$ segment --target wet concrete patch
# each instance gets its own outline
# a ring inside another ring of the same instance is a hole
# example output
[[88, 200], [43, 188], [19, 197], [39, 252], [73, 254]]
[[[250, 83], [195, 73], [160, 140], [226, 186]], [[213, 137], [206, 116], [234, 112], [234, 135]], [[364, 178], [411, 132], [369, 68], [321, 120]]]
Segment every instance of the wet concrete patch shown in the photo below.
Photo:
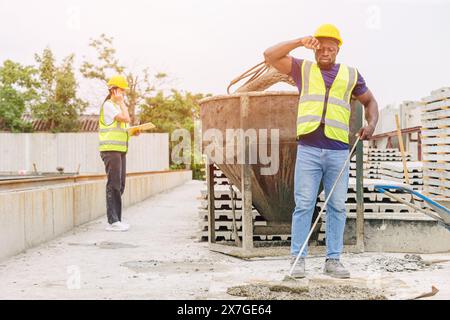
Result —
[[145, 261], [131, 261], [121, 264], [121, 266], [128, 268], [133, 271], [140, 273], [154, 272], [177, 273], [195, 273], [197, 272], [202, 273], [226, 271], [228, 267], [214, 263], [210, 261], [193, 260], [179, 261], [167, 261], [147, 260]]
[[385, 300], [387, 299], [381, 291], [372, 289], [356, 287], [349, 285], [296, 285], [295, 282], [290, 284], [253, 284], [233, 287], [228, 289], [227, 292], [229, 295], [241, 297], [246, 297], [250, 300]]
[[96, 245], [102, 249], [120, 249], [137, 248], [138, 246], [130, 244], [125, 243], [113, 242], [102, 242]]
[[104, 242], [94, 243], [70, 243], [67, 245], [72, 246], [76, 246], [93, 247], [97, 247], [101, 249], [126, 249], [137, 248], [138, 246], [136, 245], [124, 243], [116, 242], [102, 241]]

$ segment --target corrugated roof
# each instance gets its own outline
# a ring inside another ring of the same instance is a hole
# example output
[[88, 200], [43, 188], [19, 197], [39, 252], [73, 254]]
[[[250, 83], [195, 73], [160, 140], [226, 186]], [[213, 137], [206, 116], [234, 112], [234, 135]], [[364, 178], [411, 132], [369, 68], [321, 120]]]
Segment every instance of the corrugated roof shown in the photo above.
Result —
[[[80, 132], [98, 132], [98, 127], [99, 115], [82, 115], [79, 117], [80, 125]], [[25, 115], [22, 117], [23, 121], [32, 122], [33, 131], [38, 132], [43, 132], [50, 131], [50, 127], [51, 125], [49, 121], [41, 120], [33, 120], [31, 115]]]

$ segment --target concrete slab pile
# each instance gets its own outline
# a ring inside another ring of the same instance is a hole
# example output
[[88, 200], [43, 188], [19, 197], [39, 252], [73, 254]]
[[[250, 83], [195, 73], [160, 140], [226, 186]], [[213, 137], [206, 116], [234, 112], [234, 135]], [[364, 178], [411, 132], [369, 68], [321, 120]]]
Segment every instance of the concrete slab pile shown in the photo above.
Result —
[[445, 87], [431, 92], [431, 95], [422, 99], [424, 103], [421, 114], [422, 126], [423, 161], [424, 181], [424, 192], [428, 195], [437, 199], [450, 200], [450, 87]]
[[[375, 184], [403, 185], [401, 183], [390, 180], [372, 179], [364, 179], [365, 240], [367, 251], [418, 252], [440, 252], [450, 249], [449, 241], [443, 241], [440, 245], [433, 240], [437, 235], [444, 239], [450, 239], [445, 230], [429, 218], [419, 213], [414, 212], [410, 207], [396, 202], [384, 194], [376, 192], [373, 188]], [[229, 185], [215, 185], [215, 241], [234, 241], [232, 206]], [[347, 225], [345, 233], [345, 244], [353, 243], [355, 235], [356, 205], [356, 179], [350, 178], [347, 202]], [[206, 186], [204, 184], [199, 197], [199, 223], [198, 240], [203, 241], [208, 241], [208, 206]], [[280, 234], [271, 234], [259, 235], [255, 233], [253, 239], [269, 245], [288, 244], [291, 239], [290, 233]], [[238, 189], [233, 185], [235, 196], [235, 215], [238, 237], [242, 235], [242, 224], [241, 195]], [[254, 226], [266, 226], [268, 222], [253, 208]], [[318, 245], [325, 240], [326, 214], [326, 209], [322, 218], [322, 224], [318, 238]], [[215, 172], [215, 178], [222, 182], [228, 180], [218, 168]], [[427, 235], [419, 246], [414, 239], [418, 233]], [[325, 199], [324, 193], [319, 196], [318, 207], [322, 207]], [[398, 193], [397, 195], [410, 202], [411, 198], [409, 194]], [[409, 170], [413, 172], [418, 171], [412, 163]], [[390, 162], [392, 167], [396, 170], [396, 162]], [[416, 201], [416, 206], [424, 203]], [[400, 233], [402, 240], [398, 242]]]
[[[388, 162], [397, 162], [402, 161], [402, 157], [400, 151], [395, 148], [389, 148], [379, 149], [371, 147], [367, 147], [367, 143], [363, 150], [364, 152], [363, 162], [364, 160], [364, 178], [373, 179], [378, 179], [382, 178], [380, 169], [381, 163]], [[356, 177], [356, 161], [354, 158], [350, 166], [350, 177]], [[408, 162], [411, 161], [411, 154], [406, 154], [406, 159]]]
[[[396, 162], [384, 162], [380, 163], [380, 167], [379, 171], [380, 173], [380, 177], [385, 180], [390, 180], [395, 182], [404, 183], [405, 179], [403, 164], [400, 160]], [[407, 167], [410, 185], [413, 190], [421, 191], [423, 188], [423, 167], [422, 162], [407, 162]]]

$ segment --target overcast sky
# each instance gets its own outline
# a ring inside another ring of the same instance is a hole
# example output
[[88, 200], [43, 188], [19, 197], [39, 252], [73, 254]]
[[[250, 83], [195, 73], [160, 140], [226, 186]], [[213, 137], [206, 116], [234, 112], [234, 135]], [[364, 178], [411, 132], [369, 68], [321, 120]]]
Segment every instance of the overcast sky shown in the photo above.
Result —
[[[262, 52], [268, 47], [279, 42], [312, 34], [318, 25], [325, 23], [333, 23], [340, 28], [344, 42], [337, 60], [358, 68], [377, 98], [381, 106], [406, 100], [420, 99], [439, 87], [450, 86], [450, 0], [376, 1], [354, 0], [335, 1], [267, 0], [243, 0], [239, 1], [223, 0], [133, 0], [127, 1], [105, 0], [42, 0], [38, 1], [12, 0], [0, 0], [1, 17], [0, 22], [2, 49], [0, 53], [0, 61], [10, 59], [27, 64], [34, 63], [34, 53], [41, 51], [49, 45], [59, 60], [71, 53], [75, 53], [78, 65], [84, 56], [92, 56], [92, 50], [88, 47], [89, 39], [104, 33], [113, 37], [119, 58], [135, 70], [149, 66], [155, 73], [161, 71], [169, 74], [173, 85], [179, 89], [203, 93], [224, 94], [229, 81], [250, 67], [263, 60]], [[94, 104], [104, 98], [104, 91], [96, 83], [84, 80], [81, 86], [82, 95]], [[302, 48], [293, 52], [293, 56], [313, 59], [312, 52]]]

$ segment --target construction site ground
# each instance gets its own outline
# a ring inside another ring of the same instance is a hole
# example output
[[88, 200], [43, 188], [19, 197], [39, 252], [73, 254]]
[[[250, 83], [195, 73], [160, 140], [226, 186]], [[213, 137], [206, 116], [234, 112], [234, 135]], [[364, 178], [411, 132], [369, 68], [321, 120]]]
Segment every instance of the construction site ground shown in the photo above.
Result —
[[[389, 299], [409, 299], [430, 291], [433, 285], [440, 291], [433, 296], [424, 299], [450, 299], [450, 261], [450, 253], [420, 255], [424, 261], [445, 261], [431, 264], [416, 264], [412, 261], [400, 265], [406, 254], [379, 253], [345, 254], [341, 259], [352, 275], [352, 279], [338, 280], [322, 275], [324, 257], [310, 257], [307, 261], [307, 279], [300, 281], [283, 281], [289, 270], [289, 257], [267, 258], [244, 260], [209, 251], [207, 243], [198, 241], [198, 198], [204, 182], [193, 181], [170, 191], [160, 194], [128, 209], [123, 214], [124, 220], [132, 225], [130, 231], [123, 233], [109, 233], [105, 231], [106, 222], [104, 218], [94, 221], [56, 239], [0, 263], [0, 299], [243, 299], [247, 297], [260, 299], [331, 298], [379, 298], [378, 293]], [[299, 287], [314, 287], [307, 296], [303, 294]]]

